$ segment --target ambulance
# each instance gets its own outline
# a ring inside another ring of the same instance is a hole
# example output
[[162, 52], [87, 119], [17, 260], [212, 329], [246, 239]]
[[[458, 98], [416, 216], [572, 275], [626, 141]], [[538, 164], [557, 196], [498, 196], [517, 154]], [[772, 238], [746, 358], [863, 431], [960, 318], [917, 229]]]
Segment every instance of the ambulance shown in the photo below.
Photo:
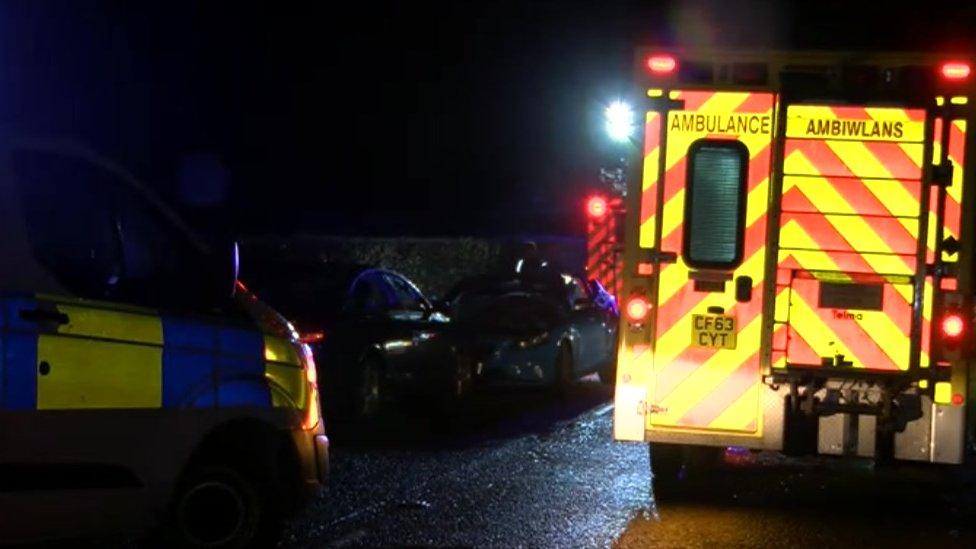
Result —
[[973, 307], [974, 180], [966, 163], [975, 146], [967, 131], [972, 122], [973, 58], [963, 55], [802, 52], [638, 50], [635, 75], [639, 136], [633, 139], [623, 246], [620, 337], [615, 392], [614, 439], [650, 442], [653, 472], [661, 480], [728, 447], [951, 464], [966, 464], [973, 456], [974, 396], [970, 383]]

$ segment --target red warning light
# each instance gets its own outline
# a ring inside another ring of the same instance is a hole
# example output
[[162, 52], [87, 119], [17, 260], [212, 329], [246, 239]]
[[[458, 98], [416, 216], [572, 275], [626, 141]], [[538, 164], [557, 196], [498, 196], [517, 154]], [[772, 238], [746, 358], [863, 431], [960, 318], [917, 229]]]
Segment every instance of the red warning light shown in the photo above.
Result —
[[943, 318], [941, 324], [943, 335], [947, 338], [954, 339], [960, 337], [964, 331], [965, 325], [964, 321], [960, 314], [956, 313], [948, 313]]
[[608, 213], [609, 208], [607, 200], [602, 196], [597, 195], [589, 198], [586, 204], [586, 211], [589, 217], [596, 219], [602, 218], [604, 216]]
[[654, 54], [647, 58], [646, 64], [651, 73], [659, 75], [665, 75], [672, 74], [677, 68], [677, 61], [675, 57], [665, 54]]
[[960, 406], [964, 403], [964, 397], [962, 394], [958, 393], [954, 393], [951, 398], [951, 402], [953, 405]]
[[643, 296], [638, 295], [630, 298], [626, 306], [626, 311], [628, 319], [632, 322], [640, 322], [646, 319], [649, 312], [649, 304]]
[[953, 61], [944, 63], [941, 67], [941, 72], [944, 78], [948, 80], [962, 80], [968, 78], [971, 72], [971, 68], [968, 63], [964, 62]]

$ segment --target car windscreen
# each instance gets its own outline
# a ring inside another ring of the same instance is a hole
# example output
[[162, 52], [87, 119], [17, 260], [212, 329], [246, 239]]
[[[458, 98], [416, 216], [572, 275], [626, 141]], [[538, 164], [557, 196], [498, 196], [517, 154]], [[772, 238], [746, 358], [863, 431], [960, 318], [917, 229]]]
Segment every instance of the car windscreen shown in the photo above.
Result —
[[248, 270], [242, 267], [242, 279], [251, 291], [292, 320], [302, 323], [314, 323], [336, 315], [345, 301], [354, 273], [346, 270], [304, 268], [286, 264], [274, 266], [265, 265]]
[[544, 331], [552, 327], [559, 321], [560, 313], [558, 306], [554, 301], [542, 293], [530, 292], [474, 292], [459, 296], [453, 318], [455, 322], [473, 325], [492, 332], [505, 332], [519, 334]]

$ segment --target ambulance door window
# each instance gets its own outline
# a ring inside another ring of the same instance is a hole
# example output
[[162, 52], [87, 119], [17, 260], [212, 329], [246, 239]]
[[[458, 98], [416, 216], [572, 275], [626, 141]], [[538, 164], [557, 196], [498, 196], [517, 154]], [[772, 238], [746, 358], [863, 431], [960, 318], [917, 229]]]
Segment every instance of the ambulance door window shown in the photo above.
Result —
[[683, 251], [685, 262], [695, 268], [733, 269], [742, 261], [748, 163], [749, 157], [747, 148], [741, 142], [729, 140], [712, 140], [705, 139], [694, 142], [690, 147], [685, 207], [685, 225]]
[[119, 244], [113, 222], [108, 181], [111, 176], [92, 164], [72, 157], [39, 151], [19, 151], [12, 154], [12, 165], [25, 217], [25, 223], [33, 255], [66, 291], [77, 296], [91, 298], [111, 298], [118, 284], [121, 267]]

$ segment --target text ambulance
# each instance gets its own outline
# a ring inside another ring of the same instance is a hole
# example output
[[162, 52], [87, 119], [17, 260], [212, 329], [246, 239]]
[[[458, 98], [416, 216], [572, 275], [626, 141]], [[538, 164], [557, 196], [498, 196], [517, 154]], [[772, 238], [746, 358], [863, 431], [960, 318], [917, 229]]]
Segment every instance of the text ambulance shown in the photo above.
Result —
[[974, 420], [967, 361], [971, 331], [974, 189], [966, 159], [974, 145], [968, 134], [974, 78], [969, 57], [822, 53], [676, 52], [640, 51], [636, 59], [642, 131], [636, 143], [628, 192], [614, 432], [616, 440], [651, 442], [654, 473], [667, 476], [690, 457], [728, 446], [807, 453], [866, 456], [955, 464], [970, 460]]

